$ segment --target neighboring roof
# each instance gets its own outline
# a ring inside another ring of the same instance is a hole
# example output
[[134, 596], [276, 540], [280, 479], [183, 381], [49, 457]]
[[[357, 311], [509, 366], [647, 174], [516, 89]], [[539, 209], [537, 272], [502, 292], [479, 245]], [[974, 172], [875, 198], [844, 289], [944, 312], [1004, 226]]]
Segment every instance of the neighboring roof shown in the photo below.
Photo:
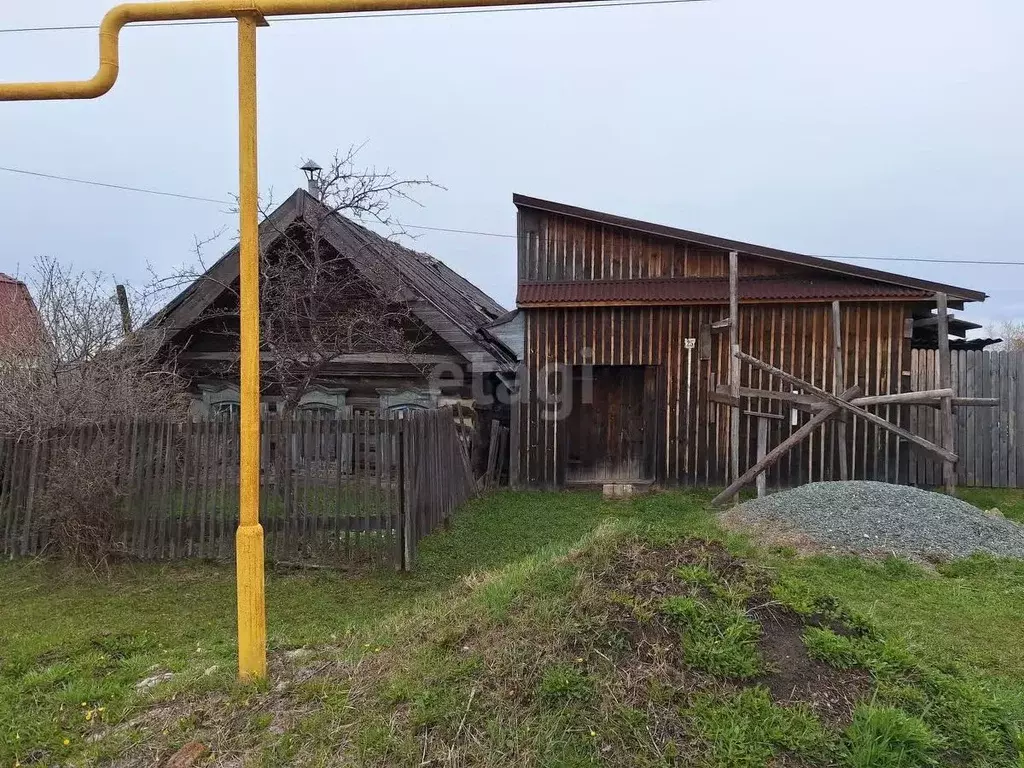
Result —
[[[385, 238], [331, 210], [303, 189], [297, 190], [260, 224], [260, 248], [266, 249], [291, 225], [308, 215], [322, 219], [321, 232], [333, 248], [346, 257], [369, 279], [375, 279], [382, 265], [398, 275], [409, 292], [410, 307], [415, 315], [481, 371], [510, 368], [515, 363], [514, 356], [501, 344], [478, 329], [505, 314], [506, 310], [481, 290], [434, 257], [411, 250]], [[162, 324], [172, 331], [182, 330], [195, 322], [220, 293], [238, 278], [238, 248], [237, 244], [210, 268], [201, 279], [190, 285], [148, 321], [147, 325]]]
[[525, 339], [524, 335], [525, 319], [522, 312], [517, 309], [511, 311], [491, 322], [481, 327], [481, 331], [505, 346], [515, 356], [516, 360], [523, 360], [525, 352]]
[[848, 264], [820, 257], [805, 255], [628, 218], [518, 194], [513, 194], [513, 202], [518, 208], [542, 211], [581, 219], [604, 225], [632, 230], [655, 236], [746, 254], [848, 276], [926, 291], [930, 294], [945, 292], [950, 300], [975, 301], [984, 301], [987, 296], [984, 292], [920, 279], [898, 274]]
[[[619, 305], [646, 305], [691, 303], [721, 303], [729, 301], [729, 280], [722, 278], [646, 278], [642, 279], [601, 280], [581, 282], [532, 282], [519, 284], [517, 302], [521, 307], [590, 305], [603, 303]], [[934, 295], [930, 291], [869, 281], [834, 278], [830, 277], [806, 279], [791, 277], [748, 277], [739, 282], [739, 300], [744, 301], [804, 301], [832, 299], [926, 299]]]
[[[952, 351], [971, 351], [982, 350], [992, 345], [998, 344], [1004, 341], [1000, 338], [979, 338], [975, 339], [950, 339], [949, 345]], [[938, 349], [938, 342], [937, 337], [933, 336], [930, 338], [925, 338], [913, 337], [911, 344], [912, 349]]]
[[0, 348], [8, 349], [38, 344], [45, 338], [42, 320], [34, 301], [25, 283], [4, 273], [0, 273]]

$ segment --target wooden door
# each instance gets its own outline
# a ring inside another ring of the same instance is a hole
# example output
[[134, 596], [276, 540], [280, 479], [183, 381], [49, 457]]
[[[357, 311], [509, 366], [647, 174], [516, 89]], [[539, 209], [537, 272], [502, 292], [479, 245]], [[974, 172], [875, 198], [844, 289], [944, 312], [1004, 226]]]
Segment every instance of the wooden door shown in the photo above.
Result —
[[604, 482], [645, 480], [651, 477], [649, 437], [646, 422], [649, 409], [645, 405], [645, 388], [646, 370], [644, 366], [593, 366], [590, 383], [584, 379], [586, 368], [574, 369], [573, 410], [569, 420], [567, 482]]

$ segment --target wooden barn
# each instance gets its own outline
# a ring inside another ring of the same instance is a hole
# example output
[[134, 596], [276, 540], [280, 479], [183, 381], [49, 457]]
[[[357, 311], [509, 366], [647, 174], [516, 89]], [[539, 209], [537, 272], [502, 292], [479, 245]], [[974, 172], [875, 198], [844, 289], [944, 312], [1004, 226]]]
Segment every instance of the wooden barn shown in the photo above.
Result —
[[[759, 430], [769, 446], [777, 445], [810, 420], [815, 403], [791, 385], [751, 365], [739, 366], [739, 387], [730, 380], [731, 343], [744, 352], [833, 394], [857, 385], [864, 396], [910, 392], [911, 348], [935, 346], [937, 295], [944, 294], [950, 310], [987, 298], [982, 292], [621, 217], [516, 194], [518, 213], [518, 306], [525, 327], [519, 398], [513, 409], [512, 477], [522, 485], [546, 488], [624, 482], [666, 485], [724, 485], [731, 481], [731, 441], [738, 438], [739, 472], [756, 463]], [[845, 477], [897, 482], [906, 477], [909, 441], [859, 417], [829, 421], [767, 471], [769, 485], [789, 485]], [[735, 252], [738, 310], [735, 342], [730, 341], [730, 257]], [[887, 404], [870, 409], [895, 425], [908, 424], [907, 405]], [[950, 322], [948, 333], [961, 336], [976, 325], [959, 320]], [[778, 392], [771, 398], [749, 396], [765, 390]], [[737, 408], [736, 392], [746, 396]]]

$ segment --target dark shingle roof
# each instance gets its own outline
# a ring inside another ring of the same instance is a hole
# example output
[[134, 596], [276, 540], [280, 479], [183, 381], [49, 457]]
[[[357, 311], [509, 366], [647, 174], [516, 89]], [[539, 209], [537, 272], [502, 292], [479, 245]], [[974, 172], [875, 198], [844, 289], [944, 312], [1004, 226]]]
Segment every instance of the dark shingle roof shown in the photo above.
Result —
[[[489, 296], [436, 258], [404, 247], [331, 210], [303, 189], [297, 189], [260, 225], [260, 246], [265, 249], [292, 224], [305, 218], [314, 222], [325, 238], [338, 253], [350, 259], [371, 280], [381, 267], [391, 270], [401, 279], [414, 314], [480, 370], [509, 370], [515, 363], [514, 355], [489, 335], [480, 332], [480, 328], [505, 314], [506, 310]], [[221, 291], [203, 290], [199, 283], [204, 282], [212, 286], [230, 285], [238, 276], [238, 248], [237, 244], [206, 272], [207, 280], [194, 282], [172, 300], [147, 323], [160, 324], [173, 331], [188, 328]]]

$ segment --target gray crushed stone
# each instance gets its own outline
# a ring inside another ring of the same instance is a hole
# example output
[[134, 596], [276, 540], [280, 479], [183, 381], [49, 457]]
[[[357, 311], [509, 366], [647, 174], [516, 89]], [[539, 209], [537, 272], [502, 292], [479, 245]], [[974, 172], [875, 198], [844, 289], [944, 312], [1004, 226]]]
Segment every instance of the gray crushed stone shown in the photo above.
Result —
[[746, 527], [784, 535], [793, 534], [812, 541], [824, 549], [881, 555], [891, 554], [919, 561], [947, 560], [983, 553], [1004, 557], [1024, 558], [1024, 527], [997, 515], [990, 515], [960, 499], [916, 488], [869, 481], [839, 481], [813, 483], [745, 502], [729, 512], [729, 518]]

